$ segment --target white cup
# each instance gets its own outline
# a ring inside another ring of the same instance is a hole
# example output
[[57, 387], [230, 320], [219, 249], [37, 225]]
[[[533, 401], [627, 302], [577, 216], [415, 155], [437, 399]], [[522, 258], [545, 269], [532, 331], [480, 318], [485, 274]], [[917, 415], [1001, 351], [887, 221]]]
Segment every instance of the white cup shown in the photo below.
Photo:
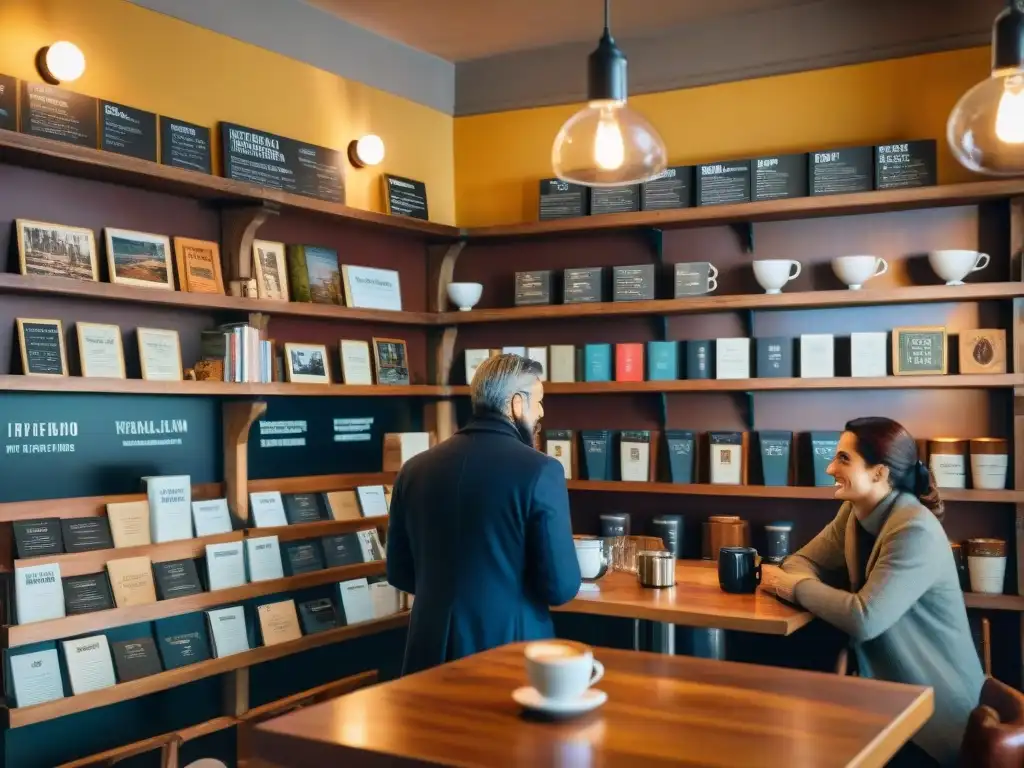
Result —
[[557, 640], [546, 640], [529, 643], [524, 650], [527, 674], [531, 686], [535, 688], [542, 697], [553, 700], [569, 700], [578, 698], [603, 677], [604, 666], [593, 658], [593, 651], [587, 646], [573, 641]]
[[[800, 275], [801, 271], [801, 265], [798, 261], [783, 259], [774, 259], [770, 260], [755, 260], [752, 267], [757, 281], [767, 294], [780, 294], [783, 286]], [[792, 270], [795, 265], [795, 271]]]
[[965, 250], [939, 250], [930, 252], [928, 256], [930, 266], [939, 278], [946, 281], [945, 285], [963, 285], [963, 279], [972, 272], [981, 270], [988, 266], [990, 259], [989, 255], [975, 251]]
[[849, 290], [860, 290], [865, 282], [873, 277], [881, 275], [888, 271], [888, 265], [885, 259], [869, 255], [853, 255], [837, 257], [832, 260], [832, 268], [838, 279], [848, 286]]

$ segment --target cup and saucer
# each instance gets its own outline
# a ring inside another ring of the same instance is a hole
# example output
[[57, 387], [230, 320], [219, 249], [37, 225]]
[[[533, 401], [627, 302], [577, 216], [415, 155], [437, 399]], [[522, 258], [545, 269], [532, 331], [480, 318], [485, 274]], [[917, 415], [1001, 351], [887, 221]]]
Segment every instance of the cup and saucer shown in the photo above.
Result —
[[527, 674], [530, 685], [518, 688], [512, 694], [513, 699], [528, 711], [549, 717], [562, 718], [581, 715], [596, 709], [607, 701], [607, 693], [591, 687], [603, 677], [604, 667], [600, 662], [594, 659], [592, 650], [583, 644], [565, 640], [548, 640], [529, 643], [524, 651]]

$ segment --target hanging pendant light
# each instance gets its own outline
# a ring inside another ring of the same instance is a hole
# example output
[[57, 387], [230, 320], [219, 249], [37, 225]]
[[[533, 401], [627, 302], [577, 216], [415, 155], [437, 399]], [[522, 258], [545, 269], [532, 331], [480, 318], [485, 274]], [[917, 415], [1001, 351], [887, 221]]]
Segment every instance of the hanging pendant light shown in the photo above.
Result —
[[994, 22], [992, 38], [992, 71], [990, 77], [972, 88], [959, 101], [951, 113], [947, 125], [947, 139], [956, 159], [969, 170], [999, 176], [1010, 176], [1024, 173], [1024, 15], [1015, 0], [1011, 0]]
[[604, 31], [597, 48], [590, 54], [588, 61], [588, 105], [570, 118], [561, 128], [555, 139], [552, 150], [552, 164], [555, 175], [561, 180], [593, 187], [613, 187], [637, 184], [650, 179], [665, 170], [667, 163], [667, 152], [661, 137], [647, 120], [627, 106], [627, 59], [615, 43], [609, 31], [610, 0], [605, 0]]

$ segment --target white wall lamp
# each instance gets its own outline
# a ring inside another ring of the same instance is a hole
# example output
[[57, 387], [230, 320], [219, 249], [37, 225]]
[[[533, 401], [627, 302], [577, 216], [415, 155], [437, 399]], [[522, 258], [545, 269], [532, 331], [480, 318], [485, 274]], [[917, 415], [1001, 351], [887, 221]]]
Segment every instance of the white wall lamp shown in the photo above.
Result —
[[86, 64], [84, 54], [75, 44], [67, 41], [59, 41], [38, 50], [36, 57], [36, 67], [43, 80], [52, 85], [76, 81], [84, 73]]
[[351, 163], [355, 168], [360, 168], [379, 165], [383, 161], [385, 154], [384, 142], [380, 137], [374, 134], [367, 134], [356, 140], [351, 141], [348, 147], [348, 156]]

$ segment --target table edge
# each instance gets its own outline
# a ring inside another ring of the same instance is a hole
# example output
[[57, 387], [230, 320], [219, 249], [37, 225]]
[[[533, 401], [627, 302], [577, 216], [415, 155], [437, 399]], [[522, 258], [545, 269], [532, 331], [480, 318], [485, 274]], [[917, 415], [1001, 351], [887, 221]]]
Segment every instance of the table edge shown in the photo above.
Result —
[[698, 628], [712, 628], [780, 636], [789, 636], [815, 619], [809, 611], [801, 611], [787, 618], [757, 618], [725, 614], [717, 614], [680, 608], [647, 607], [576, 598], [564, 605], [551, 609], [557, 612], [648, 620]]

